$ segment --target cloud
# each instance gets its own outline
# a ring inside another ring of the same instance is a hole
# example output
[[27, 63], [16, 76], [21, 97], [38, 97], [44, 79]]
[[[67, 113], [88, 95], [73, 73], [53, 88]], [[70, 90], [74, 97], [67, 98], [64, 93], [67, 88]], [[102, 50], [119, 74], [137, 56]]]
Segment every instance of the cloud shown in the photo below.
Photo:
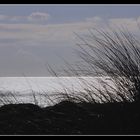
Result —
[[140, 22], [139, 23], [140, 20], [137, 19], [140, 19], [140, 17], [136, 18], [114, 18], [107, 20], [110, 22], [108, 22], [110, 27], [114, 27], [112, 28], [117, 27], [124, 27], [128, 29], [129, 31], [136, 32], [138, 31], [138, 25]]
[[[101, 28], [107, 30], [107, 27], [111, 27], [122, 26], [127, 27], [130, 31], [137, 32], [138, 32], [138, 28], [137, 23], [138, 21], [140, 24], [140, 17], [136, 18], [116, 18], [106, 19], [106, 21], [100, 17], [97, 16], [95, 17], [86, 18], [86, 19], [82, 21], [70, 23], [52, 24], [34, 24], [34, 22], [29, 24], [29, 23], [4, 24], [0, 23], [0, 41], [1, 39], [0, 45], [6, 46], [6, 44], [12, 46], [16, 45], [17, 46], [33, 46], [37, 47], [48, 45], [56, 47], [63, 45], [66, 46], [71, 46], [77, 43], [76, 36], [74, 33], [75, 32], [81, 35], [82, 34], [87, 34], [89, 33], [88, 29], [96, 28], [101, 29]], [[36, 12], [33, 15], [33, 12], [30, 16], [31, 19], [38, 20], [42, 17], [41, 20], [44, 20], [48, 18], [47, 14]], [[37, 18], [36, 15], [40, 15]]]
[[50, 15], [48, 13], [38, 12], [34, 12], [32, 13], [27, 17], [29, 21], [47, 21], [49, 19]]
[[24, 20], [28, 17], [22, 16], [16, 16], [4, 15], [0, 14], [0, 21], [17, 21]]
[[7, 22], [14, 22], [15, 21], [23, 23], [24, 22], [43, 22], [44, 20], [44, 22], [48, 20], [50, 17], [51, 16], [47, 13], [39, 12], [34, 12], [29, 15], [25, 16], [10, 15], [6, 15], [0, 14], [0, 21]]
[[91, 22], [101, 22], [103, 19], [101, 17], [97, 16], [93, 17], [86, 18], [86, 21]]
[[50, 42], [58, 43], [61, 42], [61, 43], [66, 42], [72, 42], [75, 37], [74, 32], [80, 33], [84, 33], [89, 29], [98, 25], [96, 22], [84, 21], [80, 21], [82, 22], [65, 23], [59, 24], [49, 24], [45, 25], [39, 24], [18, 24], [0, 24], [0, 39], [5, 39], [3, 40], [10, 39], [16, 39], [22, 41], [28, 42], [30, 44], [36, 44]]

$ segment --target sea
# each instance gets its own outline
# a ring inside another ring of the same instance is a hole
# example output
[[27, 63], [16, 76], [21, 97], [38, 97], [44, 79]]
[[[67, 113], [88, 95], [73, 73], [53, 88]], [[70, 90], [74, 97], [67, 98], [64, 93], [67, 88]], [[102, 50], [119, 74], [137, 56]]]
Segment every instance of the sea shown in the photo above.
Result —
[[110, 84], [112, 84], [110, 78], [108, 77], [0, 77], [0, 105], [6, 104], [17, 103], [35, 103], [41, 106], [48, 106], [55, 103], [56, 102], [56, 98], [54, 97], [58, 97], [61, 93], [61, 96], [63, 93], [72, 94], [78, 94], [78, 93], [87, 91], [87, 89], [92, 90], [102, 89], [105, 81], [105, 83], [107, 82]]

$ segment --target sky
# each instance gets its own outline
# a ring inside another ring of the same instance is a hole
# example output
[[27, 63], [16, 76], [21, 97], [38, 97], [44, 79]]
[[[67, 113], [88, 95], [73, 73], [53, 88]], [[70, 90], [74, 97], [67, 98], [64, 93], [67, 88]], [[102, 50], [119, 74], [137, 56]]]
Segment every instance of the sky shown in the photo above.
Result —
[[24, 75], [34, 77], [47, 76], [51, 76], [47, 71], [46, 65], [49, 63], [56, 71], [61, 69], [65, 64], [63, 58], [71, 64], [78, 62], [78, 57], [74, 51], [79, 47], [76, 45], [78, 42], [77, 36], [74, 34], [76, 33], [80, 35], [87, 34], [90, 29], [95, 28], [101, 29], [105, 29], [109, 27], [119, 27], [124, 26], [134, 33], [138, 33], [138, 26], [137, 26], [140, 22], [140, 5], [97, 5], [93, 4], [87, 5], [88, 4], [76, 5], [49, 5], [45, 4], [41, 5], [4, 5], [0, 4], [0, 76], [4, 76], [16, 77]]

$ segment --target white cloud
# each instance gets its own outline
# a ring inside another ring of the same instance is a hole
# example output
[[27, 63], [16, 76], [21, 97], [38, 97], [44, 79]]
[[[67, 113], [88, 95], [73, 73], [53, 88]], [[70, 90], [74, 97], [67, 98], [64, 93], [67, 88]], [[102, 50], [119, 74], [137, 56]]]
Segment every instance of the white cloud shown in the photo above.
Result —
[[27, 17], [29, 21], [47, 21], [49, 19], [50, 15], [48, 13], [38, 12], [34, 12], [32, 13]]
[[102, 18], [97, 16], [93, 17], [86, 18], [86, 21], [91, 22], [101, 22], [102, 20]]
[[111, 18], [113, 19], [109, 19], [109, 26], [114, 28], [117, 27], [124, 27], [128, 29], [129, 31], [136, 32], [138, 31], [138, 20], [135, 18]]
[[27, 16], [23, 16], [11, 15], [6, 15], [0, 14], [0, 21], [15, 21], [24, 22], [22, 21], [29, 22], [40, 22], [47, 21], [49, 19], [50, 15], [48, 13], [38, 12], [35, 12], [31, 13], [31, 14]]

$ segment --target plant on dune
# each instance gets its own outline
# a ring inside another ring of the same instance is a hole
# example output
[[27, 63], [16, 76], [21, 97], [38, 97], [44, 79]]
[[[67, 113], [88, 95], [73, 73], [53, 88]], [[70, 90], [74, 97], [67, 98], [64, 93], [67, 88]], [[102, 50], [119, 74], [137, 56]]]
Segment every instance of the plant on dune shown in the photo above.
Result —
[[[69, 76], [76, 76], [79, 80], [84, 86], [84, 90], [80, 92], [73, 91], [64, 87], [64, 92], [54, 95], [60, 101], [66, 100], [70, 101], [79, 102], [100, 103], [113, 102], [133, 102], [131, 101], [139, 102], [140, 98], [140, 42], [135, 34], [131, 33], [126, 29], [122, 28], [122, 29], [117, 28], [116, 30], [111, 28], [107, 30], [89, 30], [89, 34], [87, 36], [83, 36], [76, 34], [76, 35], [81, 42], [77, 44], [79, 48], [76, 52], [80, 58], [80, 61], [73, 66], [64, 60], [67, 68], [62, 70]], [[103, 87], [99, 89], [94, 82], [89, 81], [89, 82], [82, 78], [81, 75], [94, 77], [94, 76], [98, 77], [98, 83]], [[48, 69], [54, 76], [59, 78], [58, 74], [49, 66]]]
[[84, 37], [78, 36], [82, 42], [77, 45], [81, 48], [78, 50], [78, 54], [82, 60], [82, 62], [86, 64], [86, 66], [84, 69], [80, 66], [78, 67], [78, 71], [80, 70], [87, 73], [87, 74], [100, 76], [101, 77], [108, 77], [113, 84], [113, 86], [110, 85], [106, 82], [104, 82], [104, 89], [105, 90], [101, 91], [102, 96], [104, 93], [105, 99], [110, 99], [107, 101], [122, 101], [127, 102], [132, 101], [136, 101], [136, 102], [140, 100], [140, 43], [138, 39], [135, 35], [131, 33], [127, 30], [122, 28], [117, 30], [111, 29], [107, 31], [101, 30], [96, 30], [95, 28], [95, 34], [94, 32], [90, 30], [90, 33], [86, 39], [85, 35]]

